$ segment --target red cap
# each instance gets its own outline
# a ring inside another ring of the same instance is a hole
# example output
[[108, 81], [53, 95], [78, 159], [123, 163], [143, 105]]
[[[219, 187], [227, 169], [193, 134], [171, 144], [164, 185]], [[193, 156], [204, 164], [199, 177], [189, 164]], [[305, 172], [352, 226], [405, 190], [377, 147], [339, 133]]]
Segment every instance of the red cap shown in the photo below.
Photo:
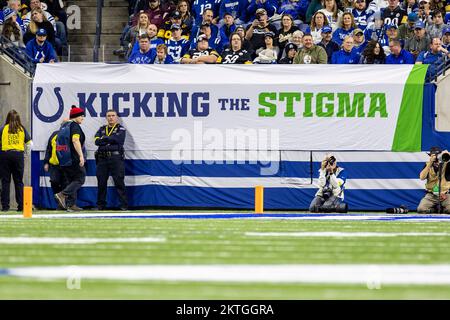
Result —
[[75, 106], [76, 105], [72, 105], [71, 107], [70, 114], [70, 119], [76, 118], [83, 115], [84, 117], [85, 113], [84, 110]]

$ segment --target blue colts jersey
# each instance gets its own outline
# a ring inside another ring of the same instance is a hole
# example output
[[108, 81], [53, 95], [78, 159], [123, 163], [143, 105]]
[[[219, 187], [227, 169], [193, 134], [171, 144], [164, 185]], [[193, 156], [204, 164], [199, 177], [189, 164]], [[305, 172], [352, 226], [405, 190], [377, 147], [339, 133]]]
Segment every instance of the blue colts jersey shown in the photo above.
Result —
[[360, 12], [356, 9], [354, 9], [350, 12], [352, 13], [354, 17], [355, 23], [360, 29], [364, 31], [367, 27], [368, 23], [370, 20], [374, 12], [368, 9]]
[[168, 55], [170, 55], [173, 59], [175, 63], [178, 63], [182, 56], [188, 51], [189, 47], [189, 41], [183, 38], [177, 41], [172, 39], [170, 39], [166, 41], [166, 45], [168, 49]]
[[220, 2], [220, 0], [195, 0], [192, 5], [192, 11], [196, 24], [200, 24], [203, 19], [202, 17], [203, 13], [206, 9], [211, 9], [213, 10], [214, 18], [219, 14]]

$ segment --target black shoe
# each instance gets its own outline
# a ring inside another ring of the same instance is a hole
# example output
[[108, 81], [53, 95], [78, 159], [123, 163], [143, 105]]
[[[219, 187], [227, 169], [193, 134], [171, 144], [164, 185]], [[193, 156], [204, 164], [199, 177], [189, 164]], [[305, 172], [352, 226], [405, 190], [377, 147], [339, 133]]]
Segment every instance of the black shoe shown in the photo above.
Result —
[[96, 206], [98, 207], [93, 207], [92, 210], [95, 211], [101, 211], [106, 210], [106, 208], [102, 206]]
[[120, 48], [120, 49], [115, 50], [114, 49], [113, 54], [118, 56], [120, 57], [124, 57], [126, 53], [126, 50], [124, 48]]
[[23, 208], [17, 208], [17, 212], [22, 212], [23, 210]]
[[120, 210], [123, 211], [128, 211], [128, 207], [120, 207]]
[[9, 208], [2, 208], [1, 210], [2, 212], [6, 212], [9, 211]]

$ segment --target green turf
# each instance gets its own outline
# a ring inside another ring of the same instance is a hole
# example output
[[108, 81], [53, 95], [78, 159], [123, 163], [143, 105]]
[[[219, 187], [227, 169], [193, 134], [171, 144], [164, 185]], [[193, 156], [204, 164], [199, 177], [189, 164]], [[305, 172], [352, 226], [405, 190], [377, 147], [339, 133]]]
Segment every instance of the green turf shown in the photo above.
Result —
[[[339, 221], [212, 219], [202, 220], [182, 219], [1, 219], [0, 224], [0, 237], [67, 237], [114, 238], [163, 236], [168, 240], [163, 243], [119, 243], [48, 245], [0, 244], [0, 268], [9, 268], [21, 266], [93, 265], [204, 264], [427, 264], [450, 264], [450, 254], [449, 237], [438, 236], [355, 238], [327, 238], [247, 237], [244, 232], [297, 232], [301, 231], [384, 232], [419, 232], [434, 233], [450, 231], [450, 224], [445, 222]], [[321, 299], [450, 299], [450, 286], [383, 286], [378, 290], [369, 290], [365, 285], [330, 285], [274, 284], [158, 282], [154, 281], [104, 281], [82, 280], [81, 290], [67, 290], [65, 280], [49, 281], [4, 277], [0, 278], [0, 299], [52, 299], [56, 298], [71, 299], [97, 298], [114, 299]]]

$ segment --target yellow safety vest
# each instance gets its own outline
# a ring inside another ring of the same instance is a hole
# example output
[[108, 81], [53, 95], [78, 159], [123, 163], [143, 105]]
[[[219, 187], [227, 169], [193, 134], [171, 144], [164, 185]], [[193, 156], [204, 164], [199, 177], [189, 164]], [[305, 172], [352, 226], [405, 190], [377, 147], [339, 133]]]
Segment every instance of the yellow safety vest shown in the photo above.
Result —
[[25, 145], [25, 133], [24, 131], [21, 127], [16, 134], [7, 132], [9, 131], [9, 125], [5, 125], [1, 135], [2, 147], [2, 151], [14, 150], [23, 151], [24, 151]]
[[56, 150], [56, 144], [57, 134], [55, 134], [51, 141], [51, 158], [49, 159], [49, 163], [56, 166], [59, 165], [59, 161], [57, 157]]

